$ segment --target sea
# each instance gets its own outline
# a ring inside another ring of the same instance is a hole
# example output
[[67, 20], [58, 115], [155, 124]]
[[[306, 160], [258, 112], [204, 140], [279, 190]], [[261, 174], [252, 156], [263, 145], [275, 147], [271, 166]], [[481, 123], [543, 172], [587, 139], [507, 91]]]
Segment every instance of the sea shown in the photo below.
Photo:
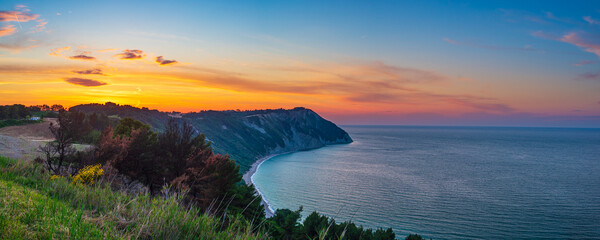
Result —
[[253, 181], [272, 209], [286, 208], [295, 210], [303, 206], [303, 218], [315, 211], [333, 218], [338, 222], [350, 221], [368, 228], [392, 228], [400, 239], [411, 233], [434, 239], [600, 239], [600, 129], [555, 128], [470, 127], [372, 126], [341, 126], [353, 137], [354, 142], [276, 156], [262, 163], [253, 177]]

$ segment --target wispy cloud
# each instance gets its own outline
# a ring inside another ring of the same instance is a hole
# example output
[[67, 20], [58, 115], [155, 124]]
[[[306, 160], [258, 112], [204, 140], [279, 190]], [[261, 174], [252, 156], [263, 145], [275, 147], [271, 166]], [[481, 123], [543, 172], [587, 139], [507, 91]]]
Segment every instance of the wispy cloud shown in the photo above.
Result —
[[47, 25], [48, 22], [43, 19], [40, 19], [36, 20], [38, 23], [35, 27], [33, 31], [36, 32], [40, 32], [44, 30], [46, 25]]
[[[421, 88], [425, 86], [454, 79], [431, 71], [394, 66], [381, 62], [375, 62], [333, 63], [305, 64], [293, 66], [274, 66], [267, 69], [284, 74], [288, 80], [284, 81], [264, 81], [258, 78], [208, 69], [198, 69], [190, 73], [173, 72], [168, 74], [178, 79], [195, 82], [204, 87], [209, 87], [246, 92], [262, 92], [280, 94], [323, 96], [336, 98], [348, 104], [364, 104], [375, 103], [393, 106], [402, 105], [453, 106], [459, 108], [481, 111], [501, 113], [510, 112], [514, 109], [506, 104], [500, 102], [496, 99], [465, 95], [440, 94]], [[157, 76], [163, 73], [152, 73], [152, 76]]]
[[36, 20], [40, 15], [27, 12], [23, 11], [0, 11], [0, 22], [27, 22], [29, 21]]
[[102, 69], [96, 68], [94, 69], [90, 69], [79, 71], [73, 71], [73, 73], [82, 74], [87, 75], [87, 74], [104, 75], [102, 71]]
[[582, 18], [587, 22], [592, 25], [600, 25], [600, 21], [598, 20], [593, 19], [591, 16], [586, 16]]
[[16, 29], [15, 25], [8, 25], [1, 28], [0, 29], [0, 37], [5, 36], [11, 35], [15, 33], [16, 31]]
[[93, 87], [107, 85], [107, 83], [91, 79], [81, 78], [65, 78], [65, 81], [69, 83], [86, 87]]
[[[589, 52], [595, 54], [599, 57], [600, 57], [600, 43], [594, 42], [593, 43], [594, 40], [584, 38], [581, 34], [575, 33], [574, 31], [563, 36], [559, 39], [560, 41], [572, 44], [581, 48], [583, 48], [584, 51]], [[600, 39], [595, 39], [596, 42]]]
[[81, 54], [77, 55], [71, 56], [68, 58], [72, 59], [85, 60], [95, 60], [96, 58], [92, 56], [89, 56], [84, 54]]
[[558, 17], [553, 14], [555, 13], [549, 12], [545, 12], [545, 17], [552, 20], [565, 23], [573, 24], [574, 22], [573, 20], [566, 18]]
[[132, 50], [126, 49], [121, 53], [114, 55], [122, 59], [139, 59], [143, 57], [143, 51], [139, 50]]
[[497, 103], [490, 103], [489, 101], [490, 99], [483, 98], [470, 96], [449, 96], [443, 100], [447, 102], [458, 105], [466, 106], [474, 109], [487, 111], [494, 112], [498, 112], [502, 113], [513, 112], [515, 109], [505, 104]]
[[[16, 22], [22, 29], [21, 23], [32, 21], [37, 21], [38, 23], [33, 29], [34, 32], [38, 32], [44, 29], [44, 26], [48, 23], [41, 19], [38, 19], [41, 15], [29, 13], [30, 10], [24, 5], [17, 5], [15, 11], [0, 11], [0, 22]], [[8, 36], [13, 34], [17, 32], [17, 29], [15, 25], [8, 25], [0, 28], [0, 37], [4, 36]]]
[[587, 60], [583, 60], [579, 62], [572, 64], [575, 66], [580, 66], [592, 64], [596, 63], [596, 61]]
[[580, 74], [579, 76], [574, 79], [576, 80], [587, 80], [596, 81], [600, 80], [600, 72], [590, 72], [588, 73]]
[[541, 31], [536, 31], [530, 34], [536, 37], [568, 43], [576, 46], [582, 48], [584, 51], [592, 53], [600, 57], [600, 38], [587, 34], [583, 32], [577, 33], [579, 32], [571, 32], [560, 36], [553, 34]]
[[[14, 11], [0, 11], [0, 22], [6, 22], [11, 23], [0, 28], [0, 35], [3, 41], [0, 45], [0, 49], [7, 50], [14, 53], [34, 48], [40, 46], [45, 39], [40, 39], [38, 38], [34, 39], [27, 33], [36, 33], [44, 30], [47, 23], [47, 21], [40, 19], [40, 15], [31, 13], [27, 6], [23, 5], [17, 5]], [[24, 23], [29, 22], [30, 21], [37, 21], [36, 25], [30, 28], [30, 31], [23, 31]]]
[[61, 52], [70, 50], [70, 46], [66, 46], [66, 47], [51, 49], [51, 53], [50, 51], [49, 55], [54, 56], [62, 56]]
[[158, 63], [160, 65], [167, 65], [177, 63], [177, 61], [175, 60], [167, 60], [162, 57], [164, 56], [157, 56], [155, 62]]
[[513, 47], [501, 46], [493, 45], [481, 44], [476, 42], [468, 41], [458, 41], [447, 38], [443, 38], [443, 40], [451, 44], [455, 45], [459, 45], [472, 47], [490, 50], [505, 50], [522, 51], [545, 53], [545, 50], [533, 48], [531, 46], [527, 45], [523, 47]]
[[0, 49], [8, 50], [9, 51], [15, 53], [35, 48], [41, 45], [41, 42], [31, 38], [25, 35], [18, 35], [18, 34], [13, 37], [2, 42], [0, 42]]

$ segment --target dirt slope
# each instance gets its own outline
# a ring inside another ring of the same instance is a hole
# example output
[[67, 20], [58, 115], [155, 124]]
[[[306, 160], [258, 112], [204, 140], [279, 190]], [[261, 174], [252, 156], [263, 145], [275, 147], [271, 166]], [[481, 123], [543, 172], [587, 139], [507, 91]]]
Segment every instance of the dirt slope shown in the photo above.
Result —
[[19, 126], [12, 126], [8, 127], [0, 128], [0, 135], [12, 137], [19, 138], [32, 141], [52, 141], [53, 137], [49, 129], [50, 122], [56, 124], [56, 118], [46, 118], [43, 123], [32, 124]]

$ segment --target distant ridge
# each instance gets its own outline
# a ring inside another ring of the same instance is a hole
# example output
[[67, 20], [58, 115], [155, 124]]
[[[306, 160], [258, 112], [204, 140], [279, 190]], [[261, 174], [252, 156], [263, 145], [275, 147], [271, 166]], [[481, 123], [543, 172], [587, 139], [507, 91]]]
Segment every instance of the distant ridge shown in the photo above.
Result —
[[166, 123], [172, 118], [190, 123], [198, 133], [205, 133], [206, 137], [212, 142], [213, 149], [218, 153], [230, 155], [241, 167], [242, 172], [248, 171], [253, 163], [262, 157], [274, 154], [312, 149], [334, 144], [348, 143], [352, 142], [351, 137], [342, 129], [333, 123], [323, 118], [312, 110], [300, 107], [287, 110], [283, 109], [243, 111], [204, 111], [181, 114], [135, 107], [127, 105], [119, 105], [109, 102], [105, 104], [85, 104], [72, 107], [68, 111], [79, 111], [87, 113], [103, 113], [107, 115], [115, 115], [121, 118], [131, 117], [150, 125], [154, 131], [162, 131]]

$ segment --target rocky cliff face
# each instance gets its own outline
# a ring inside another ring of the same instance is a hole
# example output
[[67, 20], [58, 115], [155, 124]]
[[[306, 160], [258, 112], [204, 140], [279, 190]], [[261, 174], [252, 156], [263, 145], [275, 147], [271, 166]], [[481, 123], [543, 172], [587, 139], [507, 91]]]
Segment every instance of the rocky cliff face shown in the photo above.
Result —
[[[274, 110], [238, 111], [204, 111], [196, 113], [176, 114], [176, 120], [191, 123], [198, 133], [204, 133], [212, 143], [212, 147], [217, 153], [228, 154], [241, 166], [242, 172], [246, 172], [255, 161], [267, 155], [318, 148], [327, 145], [353, 142], [351, 137], [343, 130], [331, 122], [324, 119], [312, 110], [304, 108], [295, 108], [290, 110]], [[75, 106], [70, 109], [90, 113], [94, 112], [109, 115], [116, 115], [120, 117], [132, 117], [152, 126], [154, 131], [161, 131], [166, 123], [174, 114], [145, 109], [141, 109], [130, 106], [122, 106], [108, 103], [106, 104], [91, 104]]]
[[242, 112], [207, 112], [186, 114], [182, 117], [189, 120], [199, 132], [203, 132], [213, 143], [213, 148], [220, 153], [229, 153], [241, 166], [244, 172], [259, 158], [273, 154], [318, 148], [327, 145], [353, 142], [351, 137], [343, 130], [331, 122], [324, 119], [312, 110], [303, 108], [296, 108], [289, 110], [266, 110]]

